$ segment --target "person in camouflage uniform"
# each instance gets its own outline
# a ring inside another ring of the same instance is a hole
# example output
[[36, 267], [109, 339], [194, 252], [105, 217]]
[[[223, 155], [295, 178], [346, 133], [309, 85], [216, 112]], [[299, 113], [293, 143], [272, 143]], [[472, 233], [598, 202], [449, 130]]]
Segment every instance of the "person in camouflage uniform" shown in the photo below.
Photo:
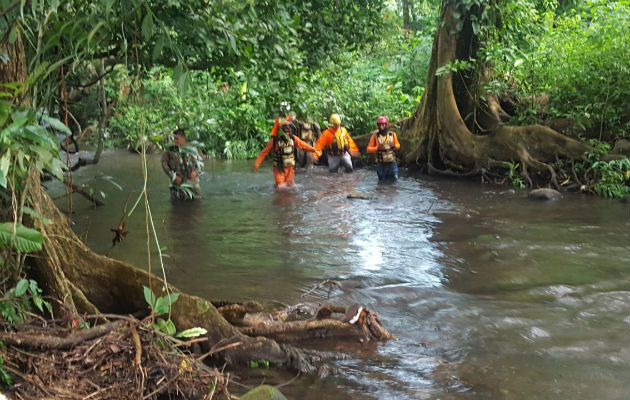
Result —
[[190, 200], [201, 197], [199, 178], [199, 171], [202, 165], [201, 158], [197, 149], [193, 146], [187, 143], [185, 132], [181, 129], [174, 130], [174, 138], [173, 145], [169, 146], [162, 156], [161, 161], [162, 167], [164, 171], [171, 180], [170, 187], [171, 198], [175, 200]]

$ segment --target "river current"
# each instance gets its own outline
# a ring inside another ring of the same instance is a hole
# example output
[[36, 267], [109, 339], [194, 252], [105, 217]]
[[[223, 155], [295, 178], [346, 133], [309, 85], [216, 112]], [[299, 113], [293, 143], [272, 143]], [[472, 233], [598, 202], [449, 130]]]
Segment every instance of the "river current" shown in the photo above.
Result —
[[[260, 301], [269, 309], [309, 300], [346, 305], [361, 303], [378, 312], [383, 326], [399, 338], [334, 363], [340, 373], [323, 378], [302, 376], [280, 389], [291, 399], [630, 399], [630, 231], [628, 202], [569, 194], [557, 202], [528, 201], [526, 192], [465, 181], [403, 175], [395, 185], [378, 185], [374, 169], [362, 168], [350, 174], [331, 174], [324, 168], [296, 172], [297, 187], [281, 193], [274, 189], [270, 163], [264, 163], [257, 174], [252, 174], [252, 161], [207, 161], [201, 180], [203, 200], [178, 205], [169, 199], [167, 179], [160, 168], [158, 154], [148, 158], [150, 208], [163, 253], [166, 278], [179, 289], [213, 300]], [[105, 195], [105, 207], [93, 208], [83, 197], [72, 196], [74, 231], [95, 251], [147, 269], [146, 226], [142, 202], [127, 221], [128, 237], [112, 249], [110, 228], [117, 227], [126, 207], [129, 211], [142, 187], [140, 156], [122, 151], [106, 152], [97, 166], [81, 168], [74, 179]], [[279, 384], [292, 378], [289, 373], [260, 368], [241, 380], [250, 386], [260, 383]], [[50, 185], [50, 191], [62, 211], [69, 208], [61, 186]], [[161, 274], [156, 245], [151, 248], [152, 271]], [[368, 194], [372, 199], [347, 199], [353, 190]], [[329, 290], [320, 284], [327, 279], [340, 283]], [[237, 385], [231, 389], [236, 394], [245, 390]]]

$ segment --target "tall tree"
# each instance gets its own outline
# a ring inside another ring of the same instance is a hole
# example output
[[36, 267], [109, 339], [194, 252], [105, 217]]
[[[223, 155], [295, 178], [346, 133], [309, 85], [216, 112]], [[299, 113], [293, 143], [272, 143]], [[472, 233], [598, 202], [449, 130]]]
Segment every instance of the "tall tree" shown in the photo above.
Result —
[[405, 30], [409, 30], [410, 28], [410, 7], [409, 0], [402, 0], [402, 6], [403, 22], [403, 26]]
[[444, 0], [437, 29], [435, 35], [427, 81], [427, 88], [413, 116], [401, 123], [401, 134], [410, 138], [414, 146], [407, 155], [408, 159], [425, 167], [429, 172], [457, 176], [478, 175], [495, 168], [509, 169], [518, 163], [521, 169], [521, 174], [530, 186], [535, 184], [559, 186], [553, 163], [559, 159], [577, 159], [593, 149], [589, 146], [560, 134], [547, 127], [539, 125], [521, 126], [506, 125], [507, 115], [500, 106], [496, 96], [482, 91], [491, 70], [491, 64], [479, 62], [482, 43], [480, 37], [484, 23], [501, 25], [499, 1], [486, 2], [475, 0]]

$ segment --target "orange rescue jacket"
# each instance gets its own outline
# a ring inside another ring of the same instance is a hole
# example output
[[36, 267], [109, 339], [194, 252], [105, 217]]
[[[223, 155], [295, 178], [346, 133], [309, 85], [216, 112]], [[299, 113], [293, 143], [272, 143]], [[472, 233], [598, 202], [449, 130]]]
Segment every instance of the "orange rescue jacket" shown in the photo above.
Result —
[[322, 134], [317, 141], [315, 145], [315, 149], [321, 151], [324, 147], [332, 148], [332, 144], [335, 139], [335, 134], [339, 133], [343, 135], [350, 151], [354, 151], [359, 152], [359, 148], [354, 141], [350, 136], [345, 127], [340, 127], [341, 132], [334, 130], [331, 126], [322, 132]]

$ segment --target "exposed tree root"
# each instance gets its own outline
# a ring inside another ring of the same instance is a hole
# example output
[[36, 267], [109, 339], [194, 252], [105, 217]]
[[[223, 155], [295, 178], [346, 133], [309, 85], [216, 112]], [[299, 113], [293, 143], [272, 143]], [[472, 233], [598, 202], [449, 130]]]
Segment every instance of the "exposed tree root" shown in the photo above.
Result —
[[519, 163], [522, 177], [529, 186], [553, 186], [560, 190], [556, 161], [566, 159], [572, 160], [583, 158], [585, 153], [593, 151], [592, 147], [563, 135], [543, 125], [511, 126], [503, 124], [510, 117], [501, 106], [496, 96], [488, 93], [483, 101], [478, 94], [480, 86], [488, 71], [481, 71], [479, 75], [466, 71], [461, 71], [436, 74], [437, 69], [461, 60], [467, 62], [472, 59], [478, 59], [479, 41], [473, 31], [471, 21], [477, 19], [482, 12], [484, 6], [468, 8], [457, 2], [444, 2], [439, 27], [436, 32], [428, 74], [427, 87], [420, 104], [412, 117], [400, 122], [400, 138], [406, 139], [412, 144], [404, 156], [408, 163], [416, 163], [431, 173], [453, 176], [466, 176], [487, 174], [489, 169], [513, 170], [514, 164]]
[[271, 314], [260, 313], [247, 316], [243, 322], [247, 325], [239, 329], [248, 336], [263, 336], [280, 341], [293, 341], [313, 339], [327, 339], [336, 338], [340, 339], [371, 340], [397, 339], [384, 329], [380, 323], [377, 313], [362, 307], [362, 315], [357, 315], [357, 320], [350, 323], [352, 316], [343, 319], [330, 318], [331, 313], [347, 313], [345, 307], [328, 305], [324, 307], [325, 312], [321, 312], [322, 308], [305, 318], [304, 316], [296, 320], [293, 318], [294, 313], [286, 310]]

